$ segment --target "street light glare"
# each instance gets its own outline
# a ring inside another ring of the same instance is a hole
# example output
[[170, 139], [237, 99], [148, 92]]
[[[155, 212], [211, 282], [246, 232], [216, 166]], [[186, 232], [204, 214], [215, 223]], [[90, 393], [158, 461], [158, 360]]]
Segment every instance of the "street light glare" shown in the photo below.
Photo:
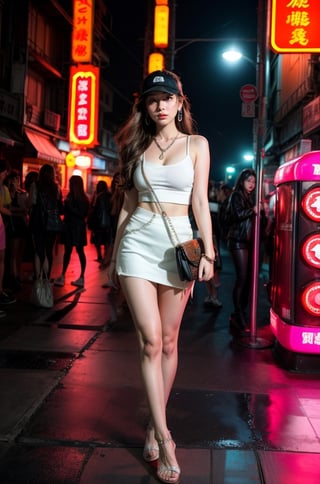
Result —
[[246, 153], [248, 154], [244, 154], [243, 157], [244, 160], [249, 162], [252, 161], [253, 161], [254, 157], [252, 154]]
[[235, 172], [235, 168], [232, 166], [227, 166], [226, 169], [226, 173], [230, 174], [234, 174]]
[[222, 53], [222, 57], [227, 61], [232, 63], [235, 62], [239, 61], [243, 56], [242, 53], [236, 50], [232, 49], [229, 50]]

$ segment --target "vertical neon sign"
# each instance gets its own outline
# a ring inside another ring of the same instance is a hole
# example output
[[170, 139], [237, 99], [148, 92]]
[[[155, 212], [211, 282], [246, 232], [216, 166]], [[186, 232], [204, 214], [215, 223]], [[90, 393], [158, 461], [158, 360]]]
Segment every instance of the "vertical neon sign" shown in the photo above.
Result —
[[84, 65], [80, 66], [71, 66], [70, 77], [69, 118], [69, 142], [87, 147], [94, 147], [97, 143], [97, 129], [99, 97], [99, 68], [92, 65]]
[[83, 63], [92, 61], [92, 52], [93, 20], [93, 0], [73, 0], [73, 20], [72, 43], [72, 61], [75, 63]]

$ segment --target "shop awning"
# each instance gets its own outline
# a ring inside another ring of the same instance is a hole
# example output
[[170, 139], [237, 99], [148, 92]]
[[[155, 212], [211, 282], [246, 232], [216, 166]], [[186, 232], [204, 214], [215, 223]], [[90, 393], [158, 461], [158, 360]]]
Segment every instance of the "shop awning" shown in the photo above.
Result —
[[33, 132], [25, 128], [25, 132], [29, 140], [37, 152], [37, 157], [43, 160], [48, 161], [59, 163], [64, 163], [64, 157], [61, 152], [57, 149], [51, 140], [47, 137], [41, 134]]

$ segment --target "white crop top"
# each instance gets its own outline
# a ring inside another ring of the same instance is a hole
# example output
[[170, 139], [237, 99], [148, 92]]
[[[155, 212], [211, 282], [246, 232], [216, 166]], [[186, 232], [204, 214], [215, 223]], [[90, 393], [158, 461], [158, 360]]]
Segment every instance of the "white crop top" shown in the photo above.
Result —
[[191, 201], [191, 194], [193, 186], [194, 174], [194, 169], [193, 162], [190, 156], [189, 152], [190, 136], [187, 136], [186, 149], [186, 156], [179, 162], [169, 165], [159, 165], [145, 161], [145, 155], [143, 152], [142, 159], [138, 163], [133, 176], [134, 185], [138, 192], [138, 198], [139, 202], [155, 202], [153, 194], [149, 189], [142, 174], [141, 164], [143, 161], [145, 174], [148, 179], [160, 202], [165, 203], [174, 203], [178, 204], [189, 205]]

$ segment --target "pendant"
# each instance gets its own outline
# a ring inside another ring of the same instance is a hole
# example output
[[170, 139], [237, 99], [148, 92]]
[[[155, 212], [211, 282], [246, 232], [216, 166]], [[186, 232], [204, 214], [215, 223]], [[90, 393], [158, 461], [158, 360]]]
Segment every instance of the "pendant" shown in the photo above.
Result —
[[159, 160], [163, 160], [164, 158], [164, 154], [162, 151], [161, 154], [159, 156]]

